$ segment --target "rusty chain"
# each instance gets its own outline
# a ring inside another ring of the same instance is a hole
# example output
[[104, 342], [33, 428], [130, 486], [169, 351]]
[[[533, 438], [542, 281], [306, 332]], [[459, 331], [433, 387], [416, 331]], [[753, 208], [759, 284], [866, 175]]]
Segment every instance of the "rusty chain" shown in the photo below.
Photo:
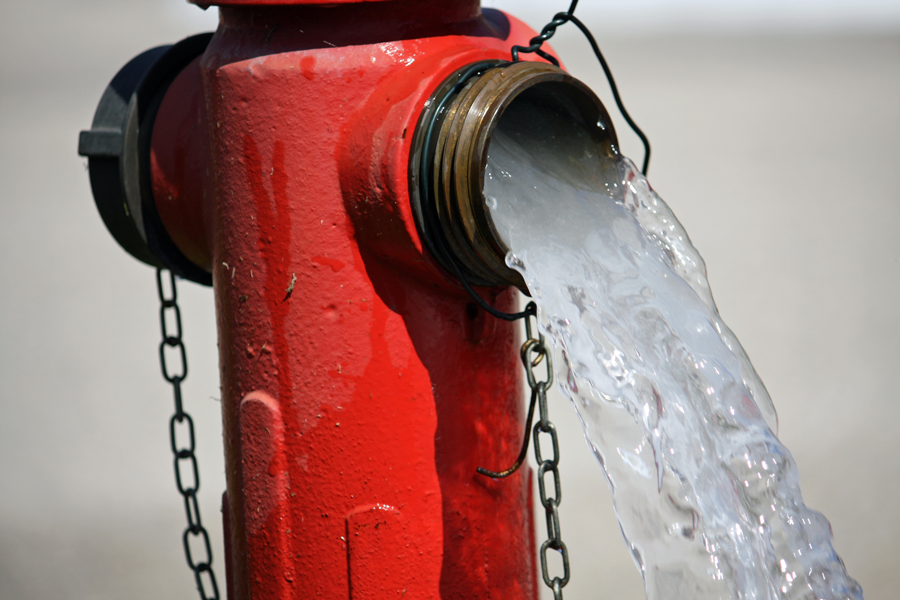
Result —
[[[183, 498], [187, 522], [187, 526], [182, 536], [182, 541], [187, 563], [193, 573], [201, 600], [219, 600], [219, 593], [215, 575], [212, 569], [212, 554], [209, 536], [202, 523], [197, 493], [200, 485], [198, 464], [195, 454], [195, 435], [192, 417], [183, 409], [181, 386], [188, 373], [186, 350], [182, 337], [182, 329], [180, 309], [177, 303], [177, 292], [175, 275], [169, 270], [170, 295], [166, 294], [163, 278], [163, 269], [157, 269], [156, 274], [158, 295], [160, 302], [160, 320], [162, 339], [159, 348], [160, 361], [163, 377], [172, 386], [175, 406], [175, 412], [169, 422], [170, 445], [174, 456], [174, 468], [177, 489]], [[180, 371], [175, 374], [169, 372], [166, 355], [166, 348], [177, 350], [180, 357]], [[195, 560], [191, 548], [191, 538], [202, 540], [205, 555], [203, 560]], [[178, 425], [186, 425], [188, 442], [186, 446], [179, 446], [177, 436]], [[188, 461], [191, 478], [187, 486], [181, 475], [184, 461]], [[173, 322], [175, 331], [170, 333], [167, 315]], [[207, 592], [207, 582], [210, 588], [211, 596]]]

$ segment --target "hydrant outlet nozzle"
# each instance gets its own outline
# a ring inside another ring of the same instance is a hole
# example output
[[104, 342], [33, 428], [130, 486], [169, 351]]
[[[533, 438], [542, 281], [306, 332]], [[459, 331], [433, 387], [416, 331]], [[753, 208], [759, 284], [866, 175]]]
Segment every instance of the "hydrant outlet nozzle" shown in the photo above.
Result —
[[[500, 131], [527, 147], [544, 145], [552, 138], [562, 137], [560, 152], [566, 152], [571, 137], [586, 131], [592, 150], [607, 158], [616, 158], [618, 142], [610, 117], [598, 97], [583, 83], [556, 66], [541, 62], [510, 62], [494, 60], [471, 64], [460, 69], [443, 82], [432, 95], [417, 124], [410, 153], [410, 198], [418, 232], [427, 250], [448, 273], [459, 273], [473, 286], [515, 286], [528, 294], [521, 274], [507, 266], [505, 259], [509, 249], [492, 222], [483, 193], [488, 152], [495, 132]], [[566, 124], [563, 128], [555, 127], [556, 122]]]

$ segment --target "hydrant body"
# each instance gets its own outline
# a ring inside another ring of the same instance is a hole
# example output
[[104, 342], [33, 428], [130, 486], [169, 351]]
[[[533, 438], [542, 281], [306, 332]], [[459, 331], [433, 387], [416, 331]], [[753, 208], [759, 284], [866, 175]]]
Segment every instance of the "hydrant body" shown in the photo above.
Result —
[[[534, 32], [498, 11], [481, 11], [476, 0], [455, 2], [396, 0], [350, 3], [333, 1], [330, 7], [300, 3], [220, 2], [221, 23], [205, 52], [179, 73], [160, 101], [152, 132], [149, 173], [157, 212], [172, 241], [189, 260], [212, 273], [218, 324], [227, 479], [228, 595], [232, 599], [343, 598], [493, 598], [534, 600], [537, 596], [530, 479], [526, 469], [501, 482], [476, 474], [476, 467], [503, 468], [517, 456], [524, 424], [517, 326], [488, 317], [422, 249], [408, 202], [410, 140], [428, 95], [459, 67], [487, 59], [508, 59], [511, 44], [526, 44]], [[501, 311], [515, 308], [515, 290], [480, 290]]]

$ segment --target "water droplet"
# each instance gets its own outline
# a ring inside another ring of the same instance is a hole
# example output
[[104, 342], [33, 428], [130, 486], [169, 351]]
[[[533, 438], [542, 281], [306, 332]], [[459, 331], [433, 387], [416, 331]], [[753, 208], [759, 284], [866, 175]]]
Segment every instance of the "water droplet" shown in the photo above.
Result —
[[511, 252], [506, 255], [505, 263], [511, 268], [523, 271], [525, 270], [525, 265], [523, 261], [517, 256]]

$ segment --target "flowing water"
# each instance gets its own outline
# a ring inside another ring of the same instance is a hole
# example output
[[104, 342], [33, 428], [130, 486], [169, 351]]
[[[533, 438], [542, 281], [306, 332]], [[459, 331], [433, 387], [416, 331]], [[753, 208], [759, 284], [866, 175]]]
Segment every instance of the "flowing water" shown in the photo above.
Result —
[[777, 420], [771, 400], [737, 339], [719, 317], [707, 280], [704, 262], [673, 214], [627, 157], [605, 157], [582, 130], [563, 119], [540, 119], [514, 104], [504, 116], [490, 146], [485, 179], [485, 199], [498, 234], [510, 248], [507, 264], [521, 272], [538, 307], [542, 331], [553, 341], [560, 371], [557, 380], [576, 408], [589, 443], [608, 479], [622, 533], [643, 577], [647, 598], [672, 600], [739, 599], [863, 599], [861, 588], [846, 572], [831, 543], [831, 528], [825, 517], [804, 505], [793, 458], [777, 437]]

